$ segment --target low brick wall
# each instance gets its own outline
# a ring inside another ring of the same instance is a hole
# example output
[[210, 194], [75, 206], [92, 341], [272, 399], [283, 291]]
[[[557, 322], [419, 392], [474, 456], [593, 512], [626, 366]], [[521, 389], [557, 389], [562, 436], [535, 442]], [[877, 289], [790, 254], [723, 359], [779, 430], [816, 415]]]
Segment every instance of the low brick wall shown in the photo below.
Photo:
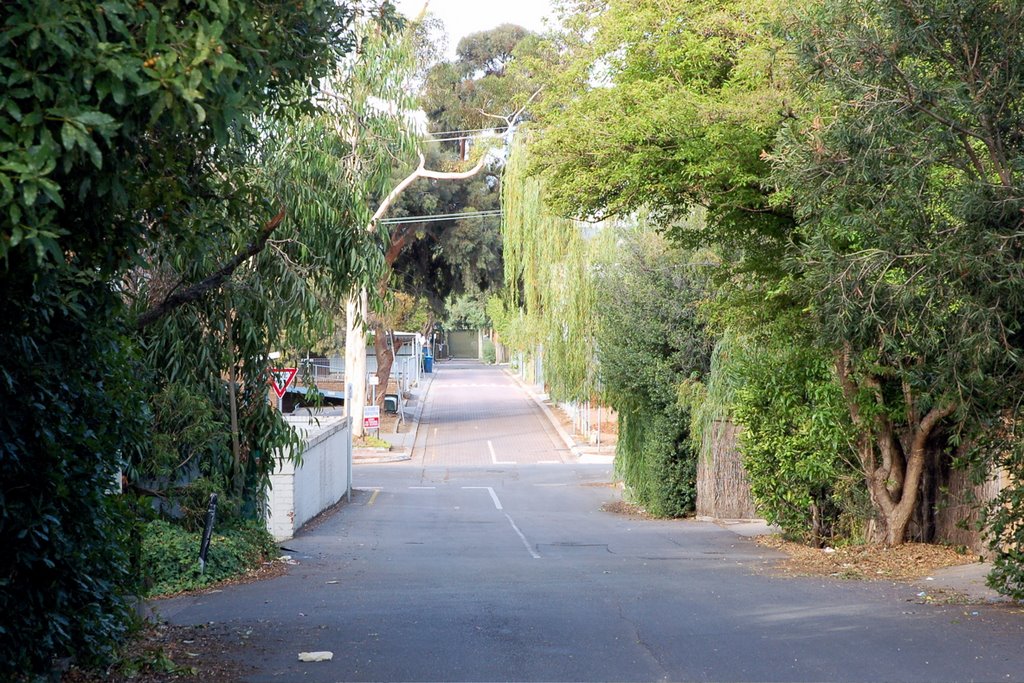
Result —
[[311, 424], [308, 417], [286, 416], [286, 421], [306, 438], [300, 464], [296, 466], [294, 460], [285, 454], [277, 454], [277, 466], [270, 478], [271, 486], [267, 501], [267, 526], [274, 539], [279, 541], [291, 538], [300, 527], [321, 512], [340, 501], [350, 488], [352, 454], [349, 421], [348, 417], [324, 417]]

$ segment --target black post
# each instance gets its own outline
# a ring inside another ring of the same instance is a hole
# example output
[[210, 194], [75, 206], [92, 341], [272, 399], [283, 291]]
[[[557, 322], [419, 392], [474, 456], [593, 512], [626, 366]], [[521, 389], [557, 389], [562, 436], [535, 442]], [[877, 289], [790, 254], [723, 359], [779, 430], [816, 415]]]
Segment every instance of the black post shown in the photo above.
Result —
[[212, 493], [210, 497], [199, 554], [199, 565], [201, 574], [205, 572], [206, 560], [213, 529], [217, 506], [217, 493]]

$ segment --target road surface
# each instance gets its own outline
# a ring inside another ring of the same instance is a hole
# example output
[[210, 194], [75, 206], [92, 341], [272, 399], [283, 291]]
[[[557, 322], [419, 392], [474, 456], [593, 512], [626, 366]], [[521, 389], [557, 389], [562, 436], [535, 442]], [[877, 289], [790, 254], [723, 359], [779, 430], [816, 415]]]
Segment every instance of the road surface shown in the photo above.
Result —
[[[618, 499], [608, 465], [578, 465], [530, 398], [501, 369], [473, 364], [441, 363], [428, 395], [412, 461], [357, 467], [354, 501], [285, 544], [299, 563], [284, 577], [204, 595], [162, 601], [157, 608], [175, 624], [210, 623], [239, 635], [239, 657], [254, 668], [252, 681], [481, 681], [485, 680], [618, 681], [682, 680], [849, 681], [1024, 680], [1024, 614], [1006, 606], [920, 605], [914, 588], [905, 584], [782, 578], [770, 571], [776, 554], [709, 522], [646, 520], [602, 511], [602, 504]], [[333, 651], [330, 662], [299, 663], [299, 651]]]

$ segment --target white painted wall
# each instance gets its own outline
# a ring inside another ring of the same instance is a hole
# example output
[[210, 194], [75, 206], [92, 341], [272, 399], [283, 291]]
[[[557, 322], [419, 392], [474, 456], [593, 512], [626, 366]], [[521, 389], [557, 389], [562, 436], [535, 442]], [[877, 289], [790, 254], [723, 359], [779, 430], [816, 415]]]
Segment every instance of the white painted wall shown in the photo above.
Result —
[[276, 541], [288, 540], [305, 523], [324, 510], [340, 501], [350, 488], [351, 472], [351, 438], [348, 417], [322, 417], [312, 424], [308, 416], [286, 416], [285, 420], [306, 438], [300, 465], [296, 466], [293, 460], [282, 453], [277, 454], [277, 466], [271, 477], [271, 489], [268, 494], [267, 527]]

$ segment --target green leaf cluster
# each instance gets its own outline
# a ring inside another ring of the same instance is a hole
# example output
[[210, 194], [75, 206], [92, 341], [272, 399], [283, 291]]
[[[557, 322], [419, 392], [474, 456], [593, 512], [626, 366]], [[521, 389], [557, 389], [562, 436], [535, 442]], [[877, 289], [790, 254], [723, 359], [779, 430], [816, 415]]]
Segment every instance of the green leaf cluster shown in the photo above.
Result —
[[146, 572], [146, 597], [169, 595], [201, 588], [238, 576], [260, 567], [264, 562], [276, 558], [278, 549], [264, 526], [258, 523], [232, 526], [216, 530], [211, 537], [205, 568], [201, 573], [198, 562], [198, 553], [202, 536], [202, 529], [190, 531], [164, 520], [155, 520], [143, 525], [141, 560]]
[[603, 398], [618, 412], [620, 432], [615, 464], [634, 499], [654, 514], [676, 517], [693, 511], [695, 503], [696, 459], [700, 444], [691, 437], [691, 406], [677, 400], [678, 387], [689, 382], [706, 380], [714, 341], [700, 317], [698, 305], [706, 294], [706, 277], [687, 252], [678, 248], [645, 224], [618, 231], [617, 249], [600, 260], [596, 278], [597, 356]]
[[860, 488], [852, 425], [839, 387], [835, 380], [831, 353], [813, 347], [813, 341], [799, 336], [805, 333], [798, 327], [779, 325], [762, 338], [751, 335], [732, 340], [728, 347], [730, 369], [741, 378], [732, 403], [732, 417], [741, 426], [740, 439], [743, 461], [759, 511], [771, 523], [780, 526], [787, 535], [816, 546], [864, 537], [859, 528], [868, 510], [853, 492]]
[[794, 225], [786, 205], [774, 202], [772, 191], [762, 183], [770, 168], [764, 152], [771, 149], [777, 130], [792, 103], [784, 43], [769, 30], [769, 22], [777, 15], [779, 3], [772, 0], [752, 2], [635, 1], [613, 0], [602, 3], [577, 3], [547, 56], [530, 62], [545, 87], [534, 114], [544, 132], [536, 137], [532, 158], [533, 170], [548, 177], [547, 199], [558, 213], [584, 218], [626, 215], [639, 209], [649, 211], [668, 230], [671, 221], [688, 217], [695, 208], [706, 207], [709, 220], [674, 232], [687, 246], [703, 246], [711, 242], [729, 248], [737, 269], [778, 273]]
[[[274, 448], [296, 438], [267, 405], [263, 373], [268, 347], [317, 325], [303, 318], [318, 293], [328, 296], [379, 260], [360, 238], [330, 236], [324, 231], [271, 245], [276, 261], [265, 254], [237, 269], [229, 286], [211, 291], [140, 332], [130, 326], [134, 315], [201, 280], [252, 244], [256, 233], [286, 205], [286, 223], [334, 218], [324, 213], [299, 218], [299, 191], [274, 182], [280, 125], [327, 108], [314, 97], [356, 42], [356, 6], [331, 0], [297, 2], [12, 0], [0, 15], [0, 284], [4, 319], [0, 432], [0, 536], [5, 552], [0, 608], [11, 617], [0, 628], [0, 677], [47, 672], [54, 658], [108, 659], [130, 623], [129, 598], [136, 590], [138, 540], [117, 495], [122, 472], [167, 481], [202, 461], [208, 472], [223, 468], [231, 367], [243, 378], [238, 396], [245, 467], [240, 495], [255, 516]], [[374, 183], [388, 173], [369, 165], [330, 176], [333, 181], [358, 183], [361, 205], [379, 191]], [[363, 208], [345, 215], [352, 233], [365, 227]], [[327, 257], [349, 264], [335, 275]], [[273, 279], [280, 280], [279, 298], [270, 297]], [[381, 59], [371, 67], [388, 70], [394, 63]], [[292, 318], [278, 319], [280, 311], [297, 311]], [[310, 274], [329, 275], [321, 286]], [[212, 406], [213, 420], [197, 411]], [[199, 487], [221, 485], [212, 477]]]
[[144, 394], [138, 387], [138, 377], [146, 372], [123, 329], [111, 323], [121, 306], [101, 278], [66, 267], [29, 278], [3, 277], [5, 295], [0, 300], [0, 314], [6, 322], [0, 338], [5, 350], [0, 375], [0, 541], [5, 549], [0, 564], [0, 608], [5, 616], [0, 625], [0, 678], [9, 679], [50, 670], [55, 656], [70, 656], [86, 663], [109, 659], [129, 628], [134, 613], [128, 598], [138, 586], [133, 557], [133, 515], [117, 492], [120, 487], [120, 453], [145, 439]]

